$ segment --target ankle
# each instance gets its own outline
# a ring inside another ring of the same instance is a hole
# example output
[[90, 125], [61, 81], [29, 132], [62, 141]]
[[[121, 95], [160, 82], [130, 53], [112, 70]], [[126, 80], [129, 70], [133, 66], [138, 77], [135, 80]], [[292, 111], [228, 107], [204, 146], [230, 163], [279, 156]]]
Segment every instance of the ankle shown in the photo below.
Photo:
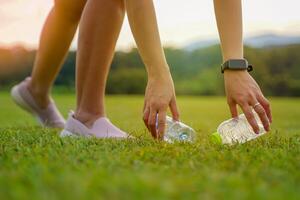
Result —
[[85, 125], [90, 128], [91, 126], [92, 128], [92, 126], [96, 120], [102, 117], [105, 117], [105, 113], [101, 112], [91, 112], [79, 110], [75, 112], [74, 117], [76, 119]]
[[30, 83], [32, 82], [30, 82], [27, 87], [30, 93], [33, 97], [36, 102], [41, 108], [45, 108], [49, 105], [50, 101], [49, 89], [43, 89], [39, 87], [35, 87], [35, 86]]

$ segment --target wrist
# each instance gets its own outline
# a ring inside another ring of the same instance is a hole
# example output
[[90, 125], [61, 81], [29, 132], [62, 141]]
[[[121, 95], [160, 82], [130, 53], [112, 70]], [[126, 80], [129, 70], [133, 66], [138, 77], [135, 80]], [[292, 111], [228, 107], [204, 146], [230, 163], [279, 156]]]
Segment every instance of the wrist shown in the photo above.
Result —
[[223, 57], [223, 63], [229, 60], [235, 60], [242, 59], [246, 59], [242, 56], [231, 56], [227, 57]]
[[225, 62], [232, 59], [244, 59], [243, 51], [239, 50], [239, 51], [227, 53], [225, 54], [224, 52], [223, 57], [223, 62]]
[[224, 73], [224, 81], [234, 79], [245, 76], [245, 74], [249, 74], [247, 70], [225, 70]]
[[170, 76], [170, 70], [168, 65], [166, 64], [162, 64], [164, 65], [160, 65], [148, 66], [147, 69], [148, 79], [159, 79], [164, 78]]
[[224, 72], [224, 76], [234, 74], [241, 74], [248, 73], [247, 70], [225, 70]]

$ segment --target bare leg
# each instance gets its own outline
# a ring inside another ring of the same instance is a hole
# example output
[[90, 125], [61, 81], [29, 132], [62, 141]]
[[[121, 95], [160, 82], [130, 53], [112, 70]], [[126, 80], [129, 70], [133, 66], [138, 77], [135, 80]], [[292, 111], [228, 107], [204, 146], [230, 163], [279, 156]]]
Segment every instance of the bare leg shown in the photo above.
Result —
[[54, 81], [61, 67], [69, 48], [71, 42], [73, 38], [77, 28], [86, 0], [56, 0], [53, 8], [49, 14], [42, 31], [39, 49], [37, 53], [32, 73], [32, 80], [29, 85], [28, 88], [32, 95], [35, 99], [36, 103], [42, 108], [46, 108], [49, 103], [49, 94]]
[[105, 116], [104, 103], [104, 99], [107, 76], [114, 52], [116, 43], [123, 21], [125, 12], [125, 8], [123, 0], [89, 0], [85, 8], [80, 26], [78, 49], [76, 79], [77, 101], [77, 107], [75, 117], [77, 119], [87, 126], [90, 127], [97, 118]]

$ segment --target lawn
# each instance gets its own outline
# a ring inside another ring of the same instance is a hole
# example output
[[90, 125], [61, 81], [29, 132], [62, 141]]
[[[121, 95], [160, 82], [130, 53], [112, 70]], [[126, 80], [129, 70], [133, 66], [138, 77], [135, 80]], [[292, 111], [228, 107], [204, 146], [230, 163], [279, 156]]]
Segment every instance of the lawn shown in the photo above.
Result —
[[[32, 117], [15, 106], [11, 101], [7, 92], [1, 92], [0, 100], [0, 199], [150, 199], [288, 199], [300, 199], [300, 99], [271, 98], [274, 122], [270, 133], [256, 140], [245, 144], [228, 147], [211, 143], [209, 139], [210, 134], [215, 131], [218, 124], [229, 117], [225, 99], [221, 97], [178, 97], [178, 103], [181, 113], [181, 120], [194, 127], [197, 132], [197, 141], [193, 144], [169, 144], [153, 141], [143, 125], [141, 118], [141, 111], [143, 103], [143, 96], [109, 96], [106, 100], [108, 115], [113, 122], [124, 130], [137, 137], [135, 140], [121, 141], [108, 140], [63, 138], [58, 137], [58, 130], [39, 128]], [[66, 117], [68, 111], [74, 108], [74, 95], [68, 94], [58, 94], [54, 96], [60, 109]]]

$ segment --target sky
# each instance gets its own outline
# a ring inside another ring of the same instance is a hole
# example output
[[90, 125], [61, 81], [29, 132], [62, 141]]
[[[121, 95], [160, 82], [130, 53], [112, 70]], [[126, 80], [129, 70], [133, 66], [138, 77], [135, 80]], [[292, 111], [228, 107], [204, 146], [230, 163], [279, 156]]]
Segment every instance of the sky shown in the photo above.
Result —
[[[201, 40], [210, 39], [218, 37], [214, 13], [212, 0], [154, 0], [161, 37], [163, 44], [169, 46], [182, 47], [194, 41]], [[21, 44], [34, 49], [38, 44], [40, 32], [46, 17], [53, 4], [53, 0], [0, 0], [0, 45], [10, 46], [11, 45]], [[300, 0], [243, 0], [244, 24], [244, 32], [245, 36], [249, 36], [267, 33], [271, 33], [289, 35], [300, 35]], [[135, 44], [126, 18], [117, 45], [117, 49], [129, 49]], [[72, 43], [72, 47], [76, 49], [77, 39], [77, 35]]]

